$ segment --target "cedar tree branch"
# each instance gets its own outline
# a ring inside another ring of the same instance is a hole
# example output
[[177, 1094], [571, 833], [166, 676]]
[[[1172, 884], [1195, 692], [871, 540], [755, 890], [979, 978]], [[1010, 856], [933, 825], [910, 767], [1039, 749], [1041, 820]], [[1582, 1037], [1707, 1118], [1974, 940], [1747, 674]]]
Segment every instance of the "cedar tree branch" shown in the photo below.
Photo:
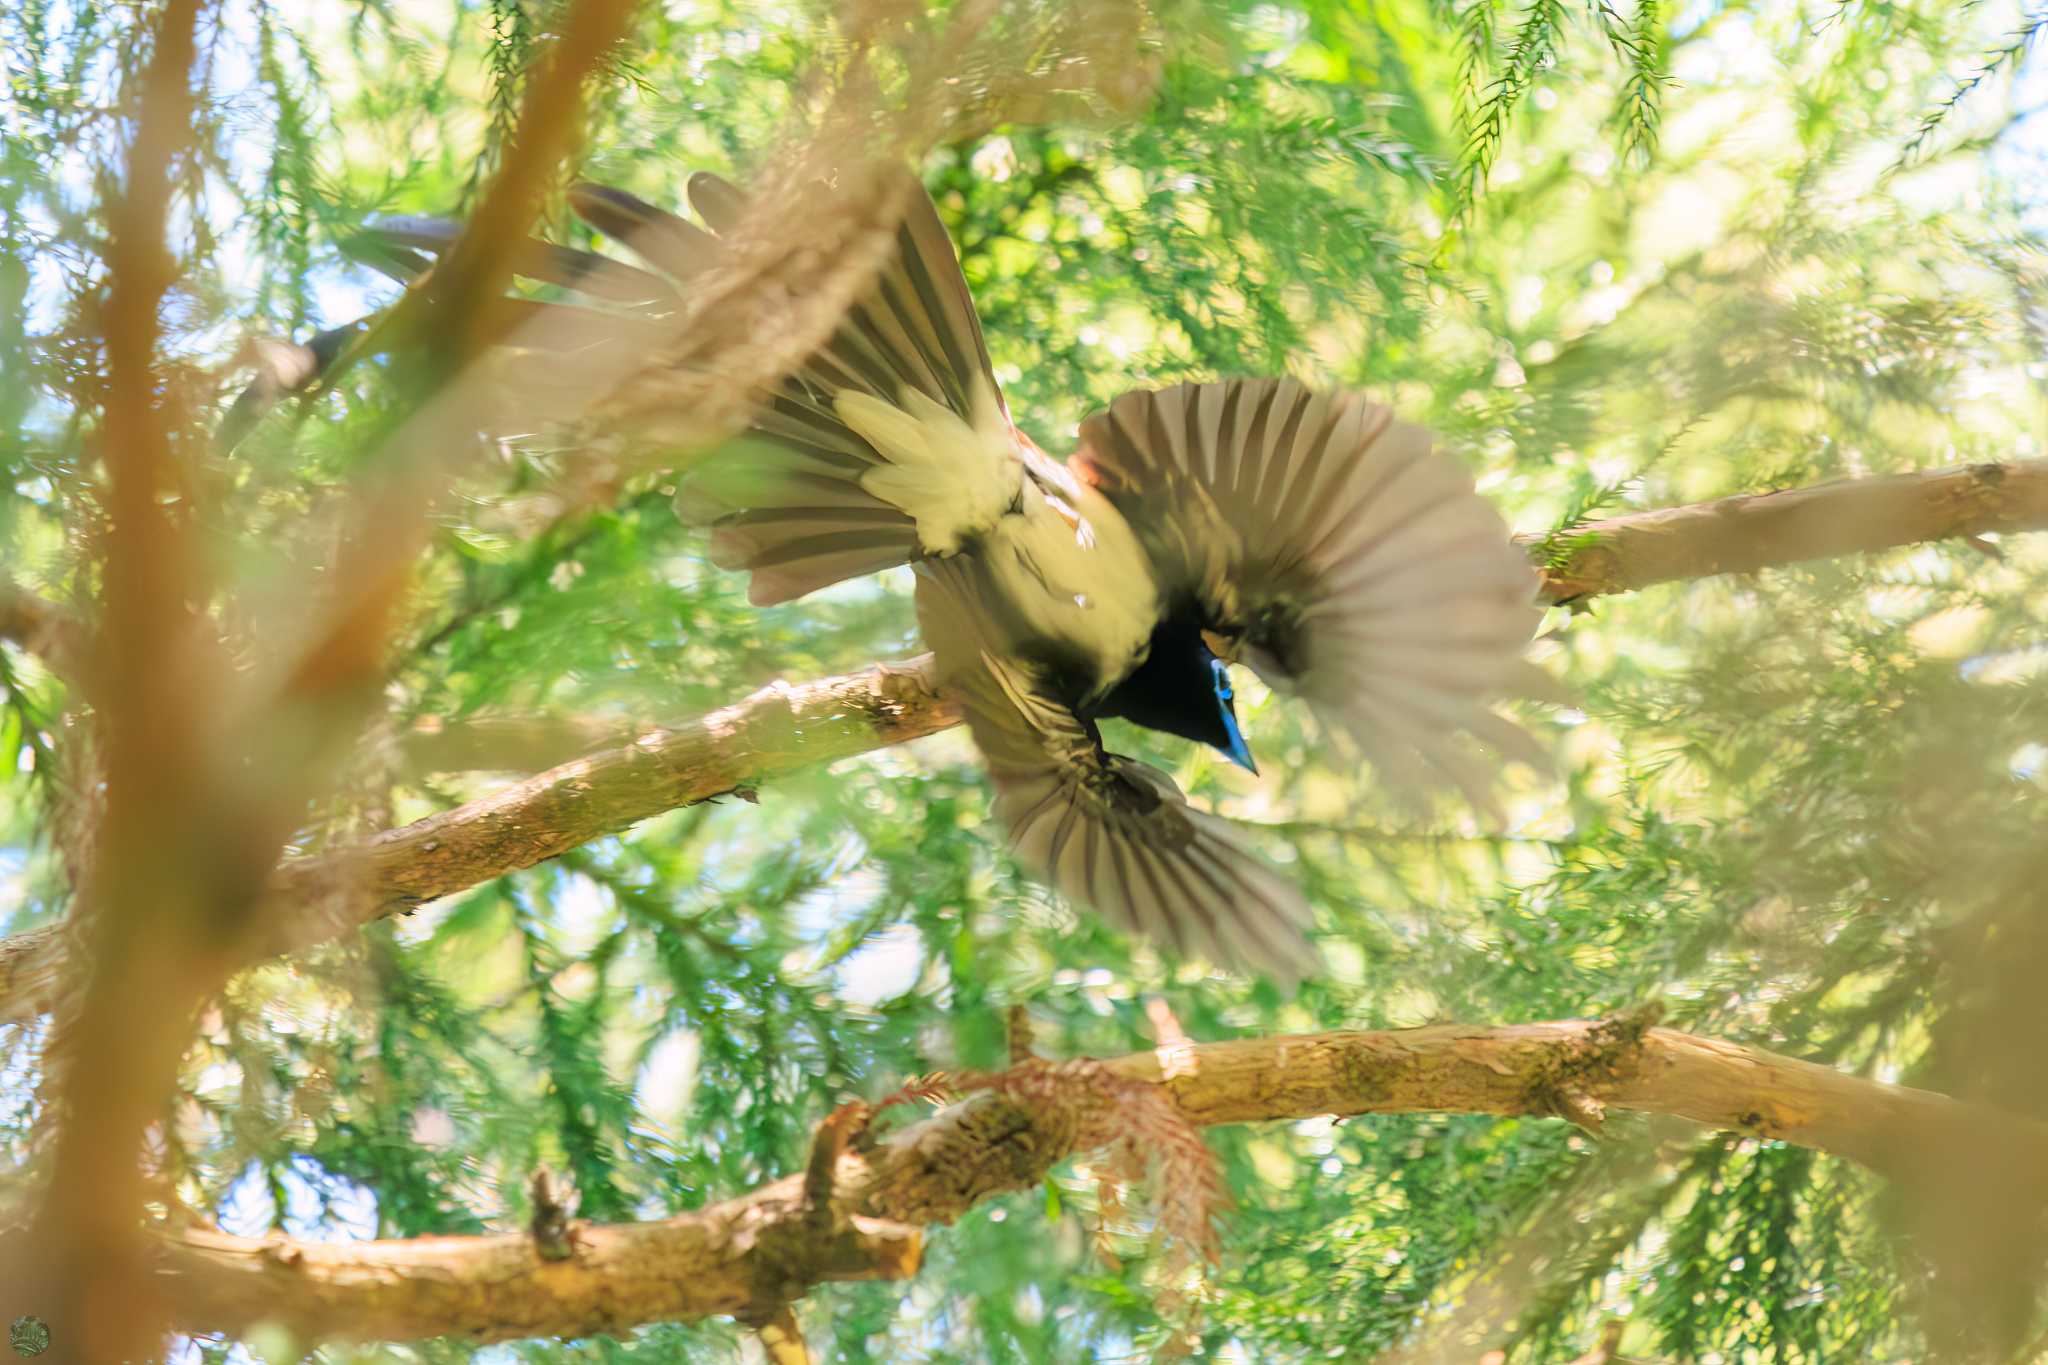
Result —
[[[526, 1235], [307, 1243], [193, 1232], [165, 1236], [161, 1262], [186, 1330], [240, 1333], [263, 1321], [285, 1325], [303, 1340], [400, 1340], [454, 1334], [477, 1342], [622, 1331], [639, 1324], [725, 1314], [760, 1320], [822, 1280], [904, 1277], [917, 1269], [921, 1225], [951, 1223], [983, 1199], [1035, 1185], [1076, 1150], [1073, 1117], [1027, 1111], [999, 1093], [981, 1093], [871, 1146], [838, 1149], [830, 1223], [818, 1219], [815, 1172], [800, 1173], [724, 1203], [655, 1223], [574, 1227], [570, 1259], [546, 1260]], [[1099, 1064], [1118, 1078], [1163, 1084], [1183, 1116], [1198, 1125], [1434, 1111], [1553, 1116], [1567, 1108], [1640, 1110], [1820, 1149], [1910, 1180], [1940, 1162], [1996, 1160], [2029, 1169], [2048, 1162], [2048, 1123], [1624, 1018], [1484, 1028], [1457, 1025], [1172, 1045]]]
[[1911, 473], [1838, 481], [1771, 493], [1734, 496], [1706, 503], [1635, 513], [1595, 522], [1563, 535], [1518, 538], [1551, 561], [1544, 570], [1543, 597], [1554, 603], [1635, 590], [1663, 582], [1745, 572], [1823, 558], [1879, 551], [1918, 542], [2048, 528], [2048, 461], [1942, 467]]
[[[961, 719], [957, 706], [937, 696], [923, 660], [800, 684], [773, 683], [731, 706], [574, 760], [447, 811], [385, 832], [338, 854], [284, 861], [271, 881], [273, 907], [256, 960], [309, 947], [389, 914], [423, 904], [545, 860], [659, 814], [730, 793], [750, 794], [753, 784], [948, 728]], [[52, 1007], [69, 948], [61, 922], [0, 939], [0, 1020], [20, 1020]]]

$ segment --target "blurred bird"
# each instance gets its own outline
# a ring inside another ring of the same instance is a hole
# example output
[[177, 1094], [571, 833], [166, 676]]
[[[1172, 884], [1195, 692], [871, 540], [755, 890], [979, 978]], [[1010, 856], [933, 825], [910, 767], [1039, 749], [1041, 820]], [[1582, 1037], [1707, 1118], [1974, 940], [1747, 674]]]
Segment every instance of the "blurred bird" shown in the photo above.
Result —
[[[1127, 393], [1081, 424], [1078, 447], [1063, 463], [1048, 456], [1009, 419], [963, 274], [934, 204], [918, 186], [889, 258], [819, 351], [762, 397], [750, 437], [689, 471], [675, 499], [684, 521], [709, 528], [712, 562], [748, 574], [754, 604], [784, 603], [843, 580], [908, 564], [917, 574], [916, 611], [944, 688], [961, 699], [1017, 856], [1066, 896], [1185, 955], [1290, 976], [1313, 971], [1312, 912], [1298, 889], [1244, 847], [1227, 822], [1191, 806], [1164, 771], [1105, 749], [1099, 722], [1114, 717], [1210, 746], [1247, 771], [1257, 771], [1236, 711], [1230, 666], [1246, 664], [1277, 692], [1303, 697], [1331, 737], [1356, 744], [1390, 786], [1455, 786], [1487, 806], [1498, 763], [1471, 744], [1543, 766], [1541, 747], [1489, 707], [1498, 697], [1543, 692], [1543, 675], [1522, 659], [1538, 619], [1535, 573], [1461, 465], [1432, 449], [1430, 434], [1350, 392], [1317, 392], [1288, 379], [1230, 380]], [[701, 227], [616, 189], [583, 185], [570, 193], [577, 214], [653, 267], [647, 272], [600, 255], [537, 244], [521, 271], [655, 316], [676, 308], [690, 279], [713, 265], [746, 200], [730, 182], [700, 172], [688, 184]], [[443, 220], [393, 219], [376, 230], [372, 260], [403, 280], [421, 273], [460, 230]]]

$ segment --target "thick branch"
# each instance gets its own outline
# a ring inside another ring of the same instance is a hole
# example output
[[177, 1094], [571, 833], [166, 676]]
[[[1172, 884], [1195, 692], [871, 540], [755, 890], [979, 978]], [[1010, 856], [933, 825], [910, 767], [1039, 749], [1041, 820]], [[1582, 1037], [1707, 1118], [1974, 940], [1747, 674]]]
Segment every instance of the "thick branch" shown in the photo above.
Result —
[[[602, 749], [452, 810], [383, 834], [344, 854], [284, 864], [273, 881], [273, 913], [263, 950], [272, 954], [303, 948], [391, 912], [454, 893], [527, 866], [665, 811], [752, 784], [948, 728], [959, 722], [958, 708], [935, 695], [922, 661], [803, 684], [772, 686], [721, 712], [653, 732], [626, 746]], [[1877, 550], [1927, 539], [2048, 528], [2048, 461], [1938, 469], [1634, 514], [1594, 523], [1568, 539], [1562, 566], [1545, 569], [1542, 595], [1552, 603], [1626, 591], [1673, 579], [1750, 570], [1828, 555]], [[59, 928], [51, 927], [0, 940], [0, 1021], [24, 1019], [48, 1007], [65, 951]], [[1521, 538], [1540, 555], [1548, 537]]]
[[[1913, 473], [1842, 481], [1623, 516], [1590, 524], [1562, 541], [1571, 551], [1545, 572], [1544, 595], [1552, 603], [1633, 590], [1669, 581], [1748, 571], [1822, 558], [1879, 551], [1917, 542], [2048, 528], [2048, 461], [1942, 467]], [[1523, 543], [1540, 548], [1552, 537], [1522, 537]]]
[[[934, 694], [925, 659], [802, 684], [775, 683], [726, 708], [570, 762], [440, 814], [385, 832], [344, 853], [285, 862], [272, 880], [273, 906], [260, 952], [265, 956], [302, 949], [393, 912], [446, 896], [547, 859], [656, 815], [821, 764], [928, 734], [958, 723], [958, 709]], [[0, 939], [0, 1018], [22, 1019], [50, 1006], [67, 948], [61, 924]]]
[[[706, 1210], [657, 1223], [577, 1228], [570, 1260], [545, 1261], [523, 1235], [313, 1244], [190, 1233], [168, 1241], [164, 1264], [184, 1329], [241, 1332], [261, 1321], [283, 1322], [306, 1338], [408, 1339], [454, 1333], [481, 1340], [619, 1331], [642, 1323], [761, 1311], [824, 1279], [886, 1278], [915, 1272], [918, 1224], [951, 1223], [982, 1199], [1033, 1186], [1075, 1149], [1073, 1116], [1035, 1115], [994, 1094], [958, 1103], [872, 1147], [839, 1154], [833, 1209], [846, 1220], [838, 1233], [822, 1226], [802, 1173]], [[1490, 1029], [1453, 1026], [1176, 1045], [1103, 1063], [1115, 1075], [1164, 1084], [1179, 1109], [1197, 1125], [1407, 1112], [1543, 1115], [1605, 1107], [1665, 1114], [1828, 1151], [1910, 1178], [1930, 1163], [1990, 1158], [2035, 1168], [2048, 1161], [2048, 1125], [1921, 1091], [1883, 1084], [1773, 1054], [1628, 1021], [1569, 1021]]]
[[547, 1261], [526, 1234], [359, 1242], [298, 1242], [193, 1231], [167, 1242], [160, 1266], [178, 1303], [181, 1328], [242, 1332], [259, 1323], [283, 1324], [303, 1340], [410, 1340], [451, 1335], [483, 1343], [534, 1337], [621, 1334], [644, 1323], [693, 1320], [714, 1315], [761, 1317], [822, 1281], [904, 1278], [916, 1272], [922, 1250], [919, 1228], [857, 1216], [842, 1230], [820, 1232], [805, 1218], [800, 1183], [785, 1181], [703, 1211], [656, 1222], [574, 1227], [571, 1257]]
[[234, 817], [204, 809], [213, 794], [196, 760], [222, 658], [191, 646], [183, 632], [184, 608], [206, 594], [195, 538], [171, 505], [185, 485], [178, 417], [157, 358], [161, 310], [178, 268], [168, 241], [176, 184], [173, 167], [190, 145], [202, 0], [169, 0], [149, 22], [150, 56], [124, 76], [136, 112], [117, 194], [105, 205], [107, 289], [98, 314], [105, 372], [95, 426], [105, 517], [94, 537], [103, 611], [92, 659], [98, 716], [104, 779], [94, 843], [79, 886], [81, 937], [94, 970], [81, 974], [80, 1006], [58, 1021], [48, 1056], [60, 1064], [44, 1085], [56, 1117], [45, 1178], [32, 1217], [36, 1262], [0, 1258], [0, 1275], [42, 1301], [54, 1336], [78, 1359], [123, 1359], [145, 1342], [157, 1309], [134, 1216], [145, 1195], [137, 1154], [146, 1124], [161, 1114], [183, 1045], [180, 1018], [212, 984], [199, 964], [249, 909], [273, 850], [221, 837]]

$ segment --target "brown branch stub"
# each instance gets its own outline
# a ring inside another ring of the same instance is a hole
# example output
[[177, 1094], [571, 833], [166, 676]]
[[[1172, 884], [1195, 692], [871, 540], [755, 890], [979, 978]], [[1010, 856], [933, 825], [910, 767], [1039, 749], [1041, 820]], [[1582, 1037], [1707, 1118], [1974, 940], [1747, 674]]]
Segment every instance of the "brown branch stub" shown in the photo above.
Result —
[[828, 1233], [844, 1226], [844, 1218], [835, 1201], [838, 1164], [851, 1143], [866, 1128], [871, 1116], [868, 1106], [857, 1100], [840, 1105], [815, 1130], [805, 1175], [805, 1201], [813, 1225]]
[[1560, 1089], [1547, 1097], [1545, 1111], [1554, 1116], [1567, 1120], [1587, 1134], [1596, 1138], [1605, 1135], [1606, 1107], [1601, 1101], [1584, 1091]]
[[812, 1365], [813, 1358], [792, 1307], [786, 1304], [767, 1320], [757, 1325], [757, 1331], [768, 1359], [771, 1365]]
[[1027, 1007], [1021, 1003], [1012, 1003], [1006, 1012], [1006, 1037], [1008, 1057], [1012, 1067], [1032, 1059], [1033, 1031]]
[[789, 1305], [822, 1280], [847, 1278], [846, 1267], [865, 1267], [873, 1271], [858, 1278], [901, 1278], [915, 1273], [922, 1249], [920, 1229], [885, 1219], [851, 1215], [838, 1197], [838, 1171], [853, 1142], [865, 1132], [873, 1111], [858, 1100], [838, 1106], [816, 1129], [800, 1184], [796, 1215], [760, 1226], [748, 1249], [757, 1267], [749, 1300], [734, 1316], [762, 1330], [764, 1344], [774, 1345], [777, 1322], [788, 1324], [781, 1348], [788, 1353], [805, 1348]]
[[[1070, 1152], [1103, 1152], [1105, 1185], [1132, 1185], [1151, 1177], [1159, 1227], [1169, 1240], [1170, 1280], [1199, 1260], [1214, 1263], [1221, 1257], [1217, 1223], [1227, 1200], [1219, 1165], [1199, 1133], [1161, 1084], [1120, 1073], [1100, 1061], [1084, 1058], [1055, 1063], [1029, 1057], [1001, 1074], [954, 1077], [955, 1086], [966, 1092], [985, 1091], [1022, 1106], [1060, 1135]], [[1119, 1202], [1113, 1189], [1106, 1204]]]
[[1601, 1020], [1579, 1042], [1560, 1050], [1551, 1064], [1541, 1069], [1530, 1090], [1531, 1111], [1564, 1118], [1595, 1138], [1603, 1134], [1607, 1108], [1598, 1093], [1628, 1081], [1642, 1061], [1645, 1032], [1664, 1016], [1661, 1002], [1651, 1001], [1648, 1005]]
[[545, 1166], [536, 1167], [529, 1183], [530, 1216], [529, 1229], [537, 1255], [544, 1261], [563, 1261], [574, 1255], [572, 1210], [567, 1191], [558, 1188], [552, 1172]]

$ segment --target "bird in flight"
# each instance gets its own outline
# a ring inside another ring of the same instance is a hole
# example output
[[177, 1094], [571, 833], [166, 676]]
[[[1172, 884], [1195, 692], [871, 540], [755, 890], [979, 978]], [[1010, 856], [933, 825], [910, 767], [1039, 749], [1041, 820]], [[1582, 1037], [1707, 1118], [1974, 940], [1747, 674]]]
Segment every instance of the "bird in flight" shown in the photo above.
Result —
[[[1186, 956], [1293, 977], [1315, 970], [1311, 910], [1299, 889], [1246, 847], [1229, 822], [1191, 805], [1166, 772], [1106, 749], [1099, 723], [1114, 717], [1206, 745], [1257, 772], [1236, 708], [1231, 668], [1246, 665], [1275, 691], [1303, 699], [1332, 740], [1355, 748], [1390, 786], [1454, 786], [1486, 806], [1502, 756], [1544, 765], [1542, 749], [1491, 703], [1544, 690], [1542, 674], [1522, 657], [1539, 618], [1534, 571], [1468, 473], [1421, 429], [1350, 391], [1315, 391], [1290, 379], [1235, 379], [1126, 393], [1081, 424], [1077, 448], [1063, 462], [1048, 456], [1010, 419], [956, 253], [931, 198], [915, 185], [892, 251], [821, 349], [762, 396], [748, 437], [689, 469], [675, 498], [683, 520], [707, 528], [712, 562], [747, 574], [754, 604], [784, 603], [850, 578], [908, 565], [916, 576], [915, 610], [943, 689], [960, 699], [1018, 858], [1067, 897]], [[556, 246], [539, 250], [521, 270], [656, 315], [678, 306], [691, 279], [713, 266], [746, 201], [731, 182], [699, 172], [687, 188], [701, 226], [616, 189], [584, 185], [570, 191], [576, 212], [650, 268]], [[420, 273], [459, 230], [441, 219], [392, 219], [377, 230], [384, 267], [403, 278]]]

